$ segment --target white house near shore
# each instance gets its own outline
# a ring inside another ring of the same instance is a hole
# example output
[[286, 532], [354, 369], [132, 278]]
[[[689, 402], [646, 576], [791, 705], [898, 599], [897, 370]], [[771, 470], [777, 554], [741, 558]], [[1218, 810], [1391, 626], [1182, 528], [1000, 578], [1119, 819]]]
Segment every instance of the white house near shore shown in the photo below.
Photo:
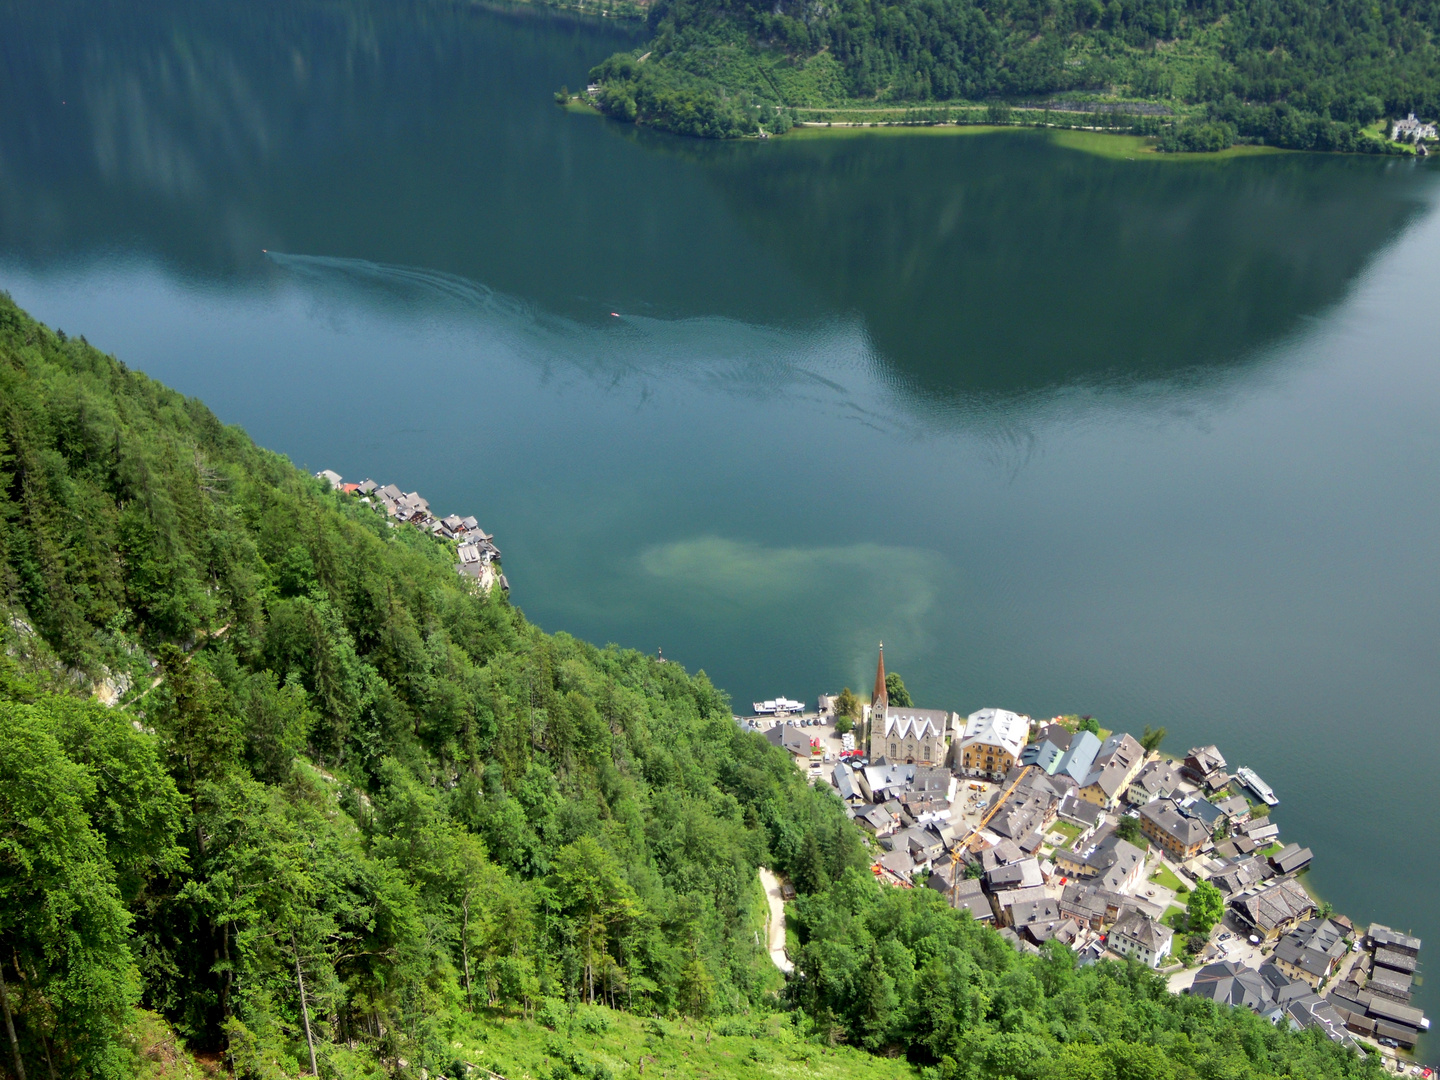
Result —
[[1412, 142], [1424, 139], [1437, 139], [1437, 125], [1423, 123], [1416, 118], [1415, 114], [1411, 112], [1406, 119], [1395, 121], [1392, 136], [1393, 141]]

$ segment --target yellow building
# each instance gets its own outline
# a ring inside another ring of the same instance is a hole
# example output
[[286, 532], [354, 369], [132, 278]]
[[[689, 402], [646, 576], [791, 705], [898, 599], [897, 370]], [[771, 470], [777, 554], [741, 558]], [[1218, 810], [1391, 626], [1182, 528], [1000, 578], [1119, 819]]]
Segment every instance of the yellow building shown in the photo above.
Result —
[[1004, 709], [986, 708], [970, 714], [955, 752], [955, 767], [962, 775], [987, 777], [998, 780], [1004, 777], [1016, 763], [1028, 740], [1030, 725], [1030, 719]]
[[1086, 776], [1079, 786], [1079, 797], [1107, 809], [1114, 809], [1143, 766], [1147, 756], [1142, 746], [1128, 734], [1118, 733], [1112, 735], [1103, 743]]

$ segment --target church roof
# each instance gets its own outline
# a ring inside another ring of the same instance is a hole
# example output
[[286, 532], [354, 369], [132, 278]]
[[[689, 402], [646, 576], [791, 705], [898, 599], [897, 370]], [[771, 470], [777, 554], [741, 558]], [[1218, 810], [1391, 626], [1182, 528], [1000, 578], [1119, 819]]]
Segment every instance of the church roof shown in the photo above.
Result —
[[886, 707], [883, 716], [883, 730], [886, 738], [942, 738], [950, 715], [944, 710]]

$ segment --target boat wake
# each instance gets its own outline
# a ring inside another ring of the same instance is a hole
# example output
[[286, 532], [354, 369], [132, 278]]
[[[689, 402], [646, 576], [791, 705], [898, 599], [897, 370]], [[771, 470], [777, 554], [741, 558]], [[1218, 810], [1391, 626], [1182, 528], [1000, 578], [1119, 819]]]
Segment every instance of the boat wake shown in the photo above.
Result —
[[539, 367], [548, 381], [563, 377], [567, 371], [585, 375], [615, 389], [638, 383], [644, 397], [652, 391], [646, 380], [678, 378], [741, 396], [770, 396], [780, 392], [810, 399], [882, 429], [893, 421], [866, 404], [846, 383], [859, 384], [873, 364], [873, 350], [859, 319], [831, 321], [821, 326], [769, 327], [720, 316], [669, 319], [612, 312], [598, 325], [549, 313], [479, 282], [442, 271], [342, 257], [305, 255], [266, 251], [268, 260], [312, 289], [326, 292], [359, 290], [414, 312], [482, 322], [485, 339]]

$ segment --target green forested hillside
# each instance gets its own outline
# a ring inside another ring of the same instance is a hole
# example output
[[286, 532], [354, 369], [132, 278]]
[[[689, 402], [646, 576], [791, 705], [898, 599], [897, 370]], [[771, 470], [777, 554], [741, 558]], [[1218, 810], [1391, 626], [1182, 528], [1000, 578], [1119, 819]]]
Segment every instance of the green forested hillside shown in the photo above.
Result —
[[[1157, 116], [1125, 116], [1125, 123], [1182, 144], [1201, 141], [1219, 128], [1226, 143], [1239, 136], [1304, 149], [1381, 150], [1384, 144], [1361, 129], [1381, 117], [1440, 112], [1440, 7], [1431, 0], [1108, 0], [843, 0], [821, 5], [791, 0], [656, 0], [649, 17], [654, 40], [636, 53], [613, 57], [590, 74], [602, 86], [597, 101], [611, 115], [691, 134], [723, 137], [787, 127], [793, 108], [1005, 103], [1038, 107], [1048, 100], [1073, 110], [1077, 100], [1141, 102], [1161, 106]], [[967, 114], [973, 122], [1006, 118], [1003, 107]], [[1074, 112], [1050, 118], [1078, 124], [1096, 122]], [[1116, 106], [1122, 115], [1138, 111], [1131, 104]]]
[[[0, 303], [0, 601], [5, 605], [0, 687], [0, 1076], [64, 1078], [197, 1075], [455, 1078], [483, 1066], [515, 1079], [663, 1075], [892, 1076], [1140, 1079], [1376, 1076], [1377, 1069], [1318, 1037], [1277, 1031], [1252, 1016], [1170, 996], [1150, 973], [1114, 963], [1078, 971], [1064, 949], [1025, 959], [928, 890], [886, 890], [870, 877], [857, 833], [828, 791], [810, 789], [785, 754], [733, 724], [726, 699], [705, 678], [633, 653], [541, 633], [502, 597], [469, 593], [442, 542], [371, 513], [220, 423], [202, 406]], [[798, 976], [785, 983], [763, 949], [765, 906], [755, 872], [764, 863], [791, 875], [803, 894], [793, 907]], [[96, 681], [123, 692], [113, 708], [90, 699]]]

